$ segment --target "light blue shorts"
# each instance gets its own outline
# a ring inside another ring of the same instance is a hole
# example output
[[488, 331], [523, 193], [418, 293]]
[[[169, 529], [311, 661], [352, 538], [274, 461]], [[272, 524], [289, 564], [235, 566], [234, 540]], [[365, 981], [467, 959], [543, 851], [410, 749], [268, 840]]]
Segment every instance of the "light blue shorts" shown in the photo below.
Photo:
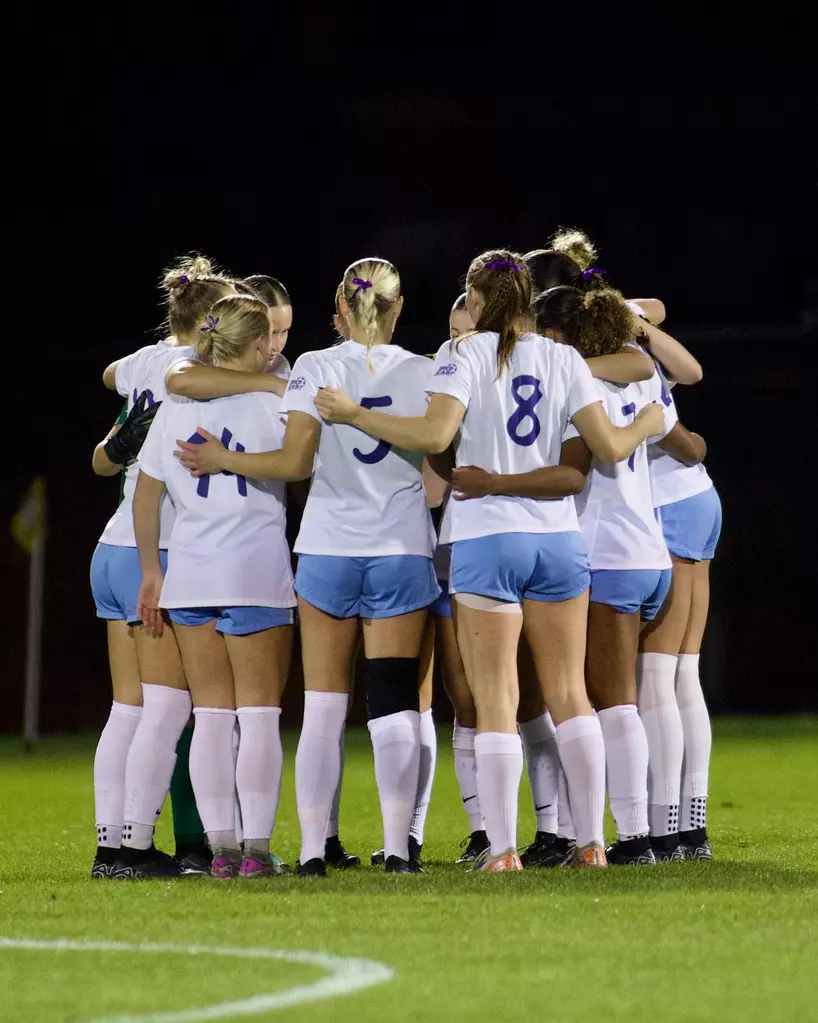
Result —
[[677, 502], [661, 506], [656, 510], [657, 518], [661, 525], [665, 541], [671, 554], [681, 558], [697, 561], [713, 560], [722, 525], [722, 507], [717, 491], [713, 486], [701, 493]]
[[633, 614], [640, 611], [642, 621], [650, 621], [654, 619], [666, 597], [671, 584], [672, 569], [658, 570], [592, 570], [591, 575], [590, 602], [606, 604], [622, 614]]
[[[98, 617], [109, 620], [125, 620], [130, 625], [138, 623], [137, 600], [142, 578], [142, 573], [137, 548], [112, 545], [99, 543], [94, 551], [90, 568], [91, 587]], [[163, 570], [167, 570], [167, 551], [161, 549], [160, 558]]]
[[440, 593], [431, 558], [419, 555], [406, 555], [358, 557], [300, 554], [295, 579], [295, 591], [313, 606], [335, 617], [387, 618], [409, 613], [430, 606]]
[[175, 624], [185, 626], [202, 626], [216, 618], [216, 631], [225, 634], [242, 636], [264, 631], [268, 629], [293, 624], [295, 611], [291, 608], [283, 608], [252, 606], [232, 606], [221, 608], [212, 607], [198, 608], [175, 608], [167, 609], [168, 615]]
[[438, 597], [429, 607], [429, 613], [437, 617], [452, 618], [451, 601], [451, 597], [449, 593], [449, 585], [447, 580], [438, 580], [441, 591]]
[[557, 602], [572, 599], [588, 590], [590, 578], [587, 556], [580, 531], [553, 533], [505, 533], [454, 542], [452, 546], [451, 590], [456, 593], [469, 593], [511, 602], [520, 602], [524, 599]]

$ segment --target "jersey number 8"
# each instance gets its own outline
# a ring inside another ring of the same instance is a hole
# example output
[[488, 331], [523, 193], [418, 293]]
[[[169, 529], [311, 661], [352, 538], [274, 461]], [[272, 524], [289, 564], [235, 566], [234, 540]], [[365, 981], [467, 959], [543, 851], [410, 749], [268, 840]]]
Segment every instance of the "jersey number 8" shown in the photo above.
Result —
[[[534, 411], [535, 407], [543, 397], [539, 379], [529, 375], [520, 375], [511, 380], [511, 392], [513, 400], [518, 405], [517, 409], [509, 418], [506, 425], [508, 434], [513, 442], [522, 446], [529, 446], [535, 442], [541, 431], [541, 424]], [[519, 429], [525, 419], [531, 419], [531, 428], [526, 432], [521, 434]], [[532, 387], [533, 391], [526, 397], [520, 394], [521, 387]]]

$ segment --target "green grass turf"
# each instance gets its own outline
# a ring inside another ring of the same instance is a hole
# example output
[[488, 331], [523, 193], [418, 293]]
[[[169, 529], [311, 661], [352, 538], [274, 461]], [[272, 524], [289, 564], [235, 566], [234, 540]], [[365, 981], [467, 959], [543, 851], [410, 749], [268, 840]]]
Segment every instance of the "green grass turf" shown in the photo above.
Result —
[[[520, 875], [471, 876], [451, 864], [466, 827], [453, 774], [448, 730], [440, 729], [440, 755], [424, 855], [430, 864], [428, 876], [389, 877], [369, 868], [316, 881], [213, 882], [203, 879], [128, 884], [87, 880], [93, 852], [92, 737], [46, 740], [32, 755], [22, 755], [15, 740], [0, 738], [0, 935], [18, 938], [138, 941], [319, 951], [375, 959], [397, 973], [389, 983], [334, 1000], [241, 1018], [263, 1020], [394, 1021], [572, 1019], [658, 1021], [818, 1019], [818, 830], [815, 789], [818, 767], [818, 722], [814, 719], [717, 720], [709, 830], [719, 861], [600, 872], [527, 871]], [[115, 953], [0, 949], [0, 1021], [52, 1023], [181, 1010], [309, 983], [323, 975], [318, 967], [267, 961]], [[365, 857], [380, 844], [378, 809], [368, 737], [355, 731], [348, 736], [341, 834], [347, 846]], [[274, 847], [291, 863], [299, 852], [291, 765], [297, 736], [286, 736], [287, 770]], [[521, 791], [521, 845], [534, 829], [526, 783]], [[159, 844], [172, 850], [168, 813], [159, 825]]]

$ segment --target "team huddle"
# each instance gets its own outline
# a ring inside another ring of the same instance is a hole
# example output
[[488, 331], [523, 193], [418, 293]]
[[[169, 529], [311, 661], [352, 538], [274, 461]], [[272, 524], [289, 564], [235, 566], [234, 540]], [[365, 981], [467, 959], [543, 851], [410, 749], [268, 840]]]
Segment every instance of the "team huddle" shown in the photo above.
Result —
[[[450, 315], [449, 337], [431, 359], [391, 343], [404, 302], [398, 270], [383, 258], [360, 259], [347, 268], [335, 296], [336, 343], [287, 362], [282, 353], [292, 321], [291, 297], [274, 277], [233, 278], [200, 256], [179, 261], [163, 278], [168, 337], [108, 366], [103, 382], [128, 400], [119, 421], [94, 451], [94, 472], [123, 478], [122, 498], [93, 555], [90, 578], [98, 616], [106, 619], [114, 701], [93, 764], [98, 843], [92, 877], [130, 879], [208, 873], [215, 878], [260, 878], [290, 871], [271, 849], [284, 767], [279, 724], [297, 617], [305, 693], [294, 779], [302, 845], [295, 874], [310, 877], [361, 863], [338, 837], [345, 723], [359, 660], [383, 824], [384, 846], [371, 857], [389, 873], [422, 873], [422, 848], [437, 754], [430, 695], [435, 662], [453, 708], [455, 770], [469, 827], [458, 861], [486, 873], [552, 866], [595, 868], [713, 857], [705, 822], [711, 733], [697, 665], [709, 604], [709, 570], [722, 524], [719, 498], [703, 465], [706, 443], [679, 422], [671, 389], [701, 379], [699, 362], [659, 326], [666, 312], [658, 299], [627, 300], [609, 284], [584, 233], [561, 230], [547, 248], [522, 255], [498, 248], [474, 258]], [[529, 847], [517, 851], [518, 790], [526, 762], [537, 826]], [[175, 857], [154, 848], [154, 827], [169, 790], [174, 818]], [[607, 794], [618, 838], [606, 850], [602, 835]], [[301, 515], [292, 555], [286, 534], [288, 509]]]

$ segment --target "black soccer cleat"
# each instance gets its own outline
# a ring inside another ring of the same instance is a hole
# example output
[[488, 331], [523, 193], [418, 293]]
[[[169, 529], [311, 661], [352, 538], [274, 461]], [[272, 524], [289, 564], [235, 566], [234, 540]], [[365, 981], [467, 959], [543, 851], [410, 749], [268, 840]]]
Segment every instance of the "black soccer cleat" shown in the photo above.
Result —
[[418, 859], [413, 859], [405, 860], [396, 856], [389, 856], [385, 862], [385, 872], [392, 874], [423, 874], [425, 873]]
[[477, 830], [463, 840], [460, 847], [465, 849], [460, 857], [455, 861], [457, 864], [470, 863], [474, 862], [486, 848], [491, 847], [485, 830]]
[[325, 861], [326, 865], [339, 869], [348, 869], [358, 867], [361, 861], [358, 856], [347, 851], [341, 842], [338, 836], [332, 836], [326, 840], [325, 847]]
[[91, 874], [91, 879], [109, 879], [113, 877], [113, 868], [120, 853], [120, 849], [116, 849], [102, 846], [104, 847], [98, 847], [92, 867]]
[[197, 849], [190, 849], [185, 852], [177, 849], [176, 861], [183, 875], [209, 875], [213, 857], [209, 847], [202, 847]]
[[656, 864], [656, 857], [651, 847], [649, 838], [646, 836], [625, 841], [619, 841], [609, 846], [605, 851], [608, 865], [619, 866], [647, 866]]
[[705, 827], [693, 830], [679, 833], [680, 848], [685, 860], [694, 860], [709, 861], [713, 859], [713, 852], [711, 844], [707, 836]]
[[537, 845], [536, 840], [520, 857], [524, 867], [560, 867], [567, 864], [571, 859], [576, 846], [575, 840], [558, 836], [551, 842], [541, 842], [534, 851], [533, 847]]
[[182, 871], [175, 858], [153, 847], [147, 850], [139, 850], [123, 847], [117, 860], [112, 869], [112, 877], [117, 880], [135, 880], [164, 879], [182, 876]]
[[300, 862], [296, 864], [295, 876], [303, 878], [310, 877], [326, 878], [326, 865], [324, 860], [316, 857], [302, 864]]
[[380, 850], [377, 850], [372, 853], [370, 859], [371, 866], [380, 866], [385, 864], [385, 851], [382, 847]]
[[537, 832], [534, 837], [534, 840], [528, 848], [524, 850], [518, 855], [523, 866], [543, 866], [542, 860], [547, 859], [551, 856], [556, 836], [548, 832]]
[[[409, 861], [416, 863], [419, 867], [421, 864], [420, 854], [422, 847], [413, 836], [409, 835], [408, 842]], [[384, 865], [386, 860], [384, 848], [371, 853], [371, 865], [376, 866]], [[397, 856], [392, 858], [398, 859]]]
[[673, 834], [664, 836], [650, 836], [650, 844], [657, 863], [668, 862], [678, 862], [683, 861], [685, 857], [680, 845], [678, 832]]

